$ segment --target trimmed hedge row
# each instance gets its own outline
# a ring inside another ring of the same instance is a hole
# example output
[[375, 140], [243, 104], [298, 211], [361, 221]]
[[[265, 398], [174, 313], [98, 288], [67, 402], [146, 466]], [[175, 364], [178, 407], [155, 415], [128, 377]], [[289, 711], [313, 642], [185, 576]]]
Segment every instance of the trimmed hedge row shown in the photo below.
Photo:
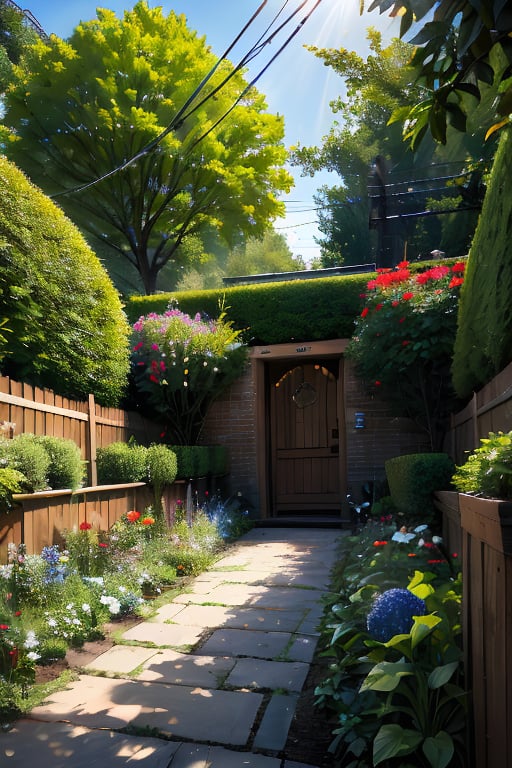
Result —
[[235, 329], [244, 331], [244, 340], [250, 344], [272, 344], [293, 341], [321, 340], [351, 337], [354, 327], [354, 320], [361, 308], [360, 296], [372, 274], [359, 275], [250, 285], [204, 291], [195, 291], [132, 297], [128, 300], [126, 309], [130, 322], [134, 322], [142, 315], [165, 312], [170, 302], [175, 301], [181, 310], [193, 316], [198, 312], [213, 317], [218, 317], [223, 306]]
[[488, 382], [512, 360], [512, 316], [510, 310], [510, 298], [512, 294], [512, 267], [510, 234], [512, 229], [512, 130], [502, 129], [503, 131], [478, 225], [470, 251], [464, 285], [461, 292], [458, 321], [458, 329], [455, 341], [452, 371], [454, 387], [459, 397], [465, 399]]
[[452, 488], [452, 478], [455, 466], [451, 458], [445, 453], [421, 453], [397, 456], [385, 462], [385, 469], [392, 500], [398, 511], [411, 517], [418, 518], [423, 522], [429, 522], [435, 513], [433, 492]]

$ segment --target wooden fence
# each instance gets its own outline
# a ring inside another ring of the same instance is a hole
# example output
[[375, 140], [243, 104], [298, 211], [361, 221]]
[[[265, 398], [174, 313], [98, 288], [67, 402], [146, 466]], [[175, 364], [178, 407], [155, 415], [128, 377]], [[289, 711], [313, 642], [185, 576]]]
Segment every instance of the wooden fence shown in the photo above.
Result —
[[87, 401], [75, 401], [60, 396], [47, 389], [42, 389], [14, 381], [6, 377], [0, 377], [0, 425], [11, 434], [29, 433], [39, 435], [48, 435], [72, 439], [81, 450], [82, 458], [88, 462], [88, 482], [90, 486], [97, 486], [96, 457], [96, 449], [118, 441], [127, 441], [132, 435], [142, 446], [158, 440], [160, 430], [157, 424], [141, 417], [139, 414], [118, 409], [102, 407], [95, 403], [94, 396], [90, 394]]
[[487, 385], [474, 394], [468, 405], [460, 412], [452, 416], [451, 428], [448, 435], [445, 448], [457, 464], [464, 463], [468, 453], [478, 447], [480, 439], [486, 437], [489, 432], [508, 431], [512, 430], [512, 362]]

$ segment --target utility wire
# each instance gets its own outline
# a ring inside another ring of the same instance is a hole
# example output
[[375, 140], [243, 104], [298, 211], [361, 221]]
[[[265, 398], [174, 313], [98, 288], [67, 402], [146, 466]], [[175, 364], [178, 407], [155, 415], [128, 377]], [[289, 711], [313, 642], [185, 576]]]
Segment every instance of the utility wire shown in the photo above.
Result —
[[[272, 20], [265, 31], [238, 64], [222, 82], [219, 86], [209, 93], [188, 112], [186, 112], [209, 82], [221, 64], [225, 60], [236, 44], [243, 36], [266, 5], [269, 0], [264, 0], [240, 32], [179, 110], [165, 129], [154, 139], [133, 156], [115, 168], [90, 182], [52, 195], [52, 199], [71, 194], [81, 192], [103, 181], [124, 170], [135, 162], [141, 159], [157, 148], [163, 139], [171, 132], [178, 129], [185, 121], [191, 115], [202, 105], [210, 99], [246, 64], [262, 52], [266, 45], [270, 44], [279, 32], [302, 10], [309, 0], [302, 0], [297, 9], [290, 14], [280, 26], [265, 39], [264, 38], [281, 14], [290, 0], [285, 0], [284, 4]], [[186, 151], [185, 157], [225, 119], [263, 75], [301, 29], [323, 0], [316, 0], [313, 6], [266, 65], [248, 85], [237, 98], [230, 108], [226, 110], [210, 128], [193, 141]]]

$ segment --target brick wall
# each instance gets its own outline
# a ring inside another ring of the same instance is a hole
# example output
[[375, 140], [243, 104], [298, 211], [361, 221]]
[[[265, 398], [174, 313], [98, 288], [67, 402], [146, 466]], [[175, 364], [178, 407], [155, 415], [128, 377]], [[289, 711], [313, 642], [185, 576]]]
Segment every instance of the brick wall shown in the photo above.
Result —
[[257, 485], [256, 464], [256, 389], [252, 366], [249, 366], [244, 375], [232, 385], [228, 391], [213, 403], [200, 439], [203, 444], [220, 444], [228, 446], [230, 461], [229, 474], [224, 490], [227, 495], [241, 493], [257, 510], [259, 503], [259, 494]]

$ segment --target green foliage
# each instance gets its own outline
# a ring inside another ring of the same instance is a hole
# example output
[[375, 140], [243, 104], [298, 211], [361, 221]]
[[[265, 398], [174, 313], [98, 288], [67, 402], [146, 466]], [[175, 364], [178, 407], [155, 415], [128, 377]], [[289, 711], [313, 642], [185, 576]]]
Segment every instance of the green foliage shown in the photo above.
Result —
[[376, 278], [367, 284], [368, 292], [365, 298], [365, 305], [356, 323], [355, 332], [346, 351], [347, 356], [354, 360], [357, 372], [370, 388], [381, 392], [397, 413], [412, 418], [428, 436], [433, 451], [441, 446], [449, 415], [454, 408], [455, 398], [451, 386], [450, 365], [456, 329], [456, 317], [459, 287], [463, 282], [464, 262], [455, 262], [452, 266], [438, 265], [413, 275], [407, 262], [401, 262], [395, 270], [381, 270]]
[[491, 431], [487, 437], [480, 440], [481, 445], [474, 450], [463, 465], [457, 466], [452, 481], [457, 490], [464, 493], [477, 493], [487, 497], [508, 500], [512, 499], [512, 432], [505, 433], [501, 432], [495, 433]]
[[198, 314], [193, 318], [178, 310], [170, 310], [159, 316], [152, 314], [141, 318], [133, 325], [135, 341], [132, 370], [142, 405], [164, 421], [168, 434], [168, 440], [180, 444], [196, 444], [210, 405], [228, 386], [242, 374], [247, 356], [246, 349], [239, 341], [239, 332], [234, 330], [223, 314], [216, 321], [203, 321]]
[[[357, 537], [346, 537], [341, 542], [327, 609], [321, 629], [324, 655], [331, 658], [329, 677], [316, 689], [316, 704], [338, 719], [331, 748], [340, 764], [352, 768], [415, 766], [426, 768], [464, 767], [465, 763], [466, 694], [464, 690], [461, 642], [461, 581], [453, 576], [451, 566], [428, 536], [429, 532], [424, 525], [406, 535], [398, 531], [391, 535], [395, 527], [388, 521], [368, 524]], [[408, 590], [426, 605], [426, 615], [413, 618], [410, 632], [393, 636], [385, 643], [370, 638], [366, 624], [376, 596], [398, 588]]]
[[304, 262], [299, 262], [293, 255], [287, 243], [285, 236], [271, 229], [259, 239], [251, 238], [243, 245], [237, 246], [231, 251], [226, 261], [225, 275], [234, 277], [239, 276], [273, 273], [301, 270], [305, 268]]
[[[21, 493], [26, 482], [26, 478], [24, 474], [18, 470], [7, 467], [0, 467], [0, 514], [7, 513], [12, 510], [14, 502], [11, 496], [16, 493]], [[0, 451], [1, 454], [1, 446]]]
[[450, 489], [454, 467], [453, 460], [445, 453], [432, 453], [430, 454], [413, 454], [397, 456], [386, 461], [385, 466], [387, 480], [393, 502], [398, 510], [414, 519], [430, 523], [436, 519], [436, 511], [433, 495], [435, 491]]
[[37, 39], [37, 34], [25, 21], [24, 14], [5, 0], [0, 0], [0, 93], [4, 93], [13, 76], [13, 65], [18, 63], [26, 46], [33, 44]]
[[147, 448], [138, 445], [121, 442], [116, 442], [102, 448], [97, 448], [97, 471], [99, 484], [118, 484], [144, 481], [147, 475]]
[[82, 485], [87, 464], [82, 459], [80, 450], [73, 440], [47, 435], [37, 437], [36, 441], [43, 446], [50, 460], [47, 477], [48, 484], [51, 489], [70, 489], [75, 490]]
[[[512, 109], [512, 85], [510, 77], [512, 70], [509, 45], [510, 19], [502, 1], [496, 0], [482, 4], [464, 0], [459, 2], [428, 0], [372, 0], [368, 10], [380, 9], [381, 13], [391, 7], [401, 15], [400, 36], [404, 36], [414, 23], [415, 35], [410, 42], [417, 47], [411, 63], [419, 69], [419, 83], [425, 96], [400, 113], [400, 119], [407, 122], [406, 134], [415, 148], [428, 130], [436, 140], [445, 143], [448, 122], [457, 130], [464, 131], [468, 114], [481, 97], [482, 88], [496, 79], [500, 90], [495, 105], [496, 115], [503, 119], [492, 128], [507, 122]], [[501, 49], [505, 55], [505, 63], [500, 59], [497, 65], [494, 55], [496, 49]], [[465, 98], [468, 94], [474, 98], [468, 103]]]
[[87, 521], [83, 521], [80, 525], [78, 530], [66, 530], [62, 532], [69, 558], [69, 568], [71, 572], [76, 572], [82, 577], [91, 577], [101, 576], [106, 570], [110, 556], [108, 543], [105, 534], [95, 529]]
[[466, 399], [485, 384], [511, 361], [512, 337], [512, 325], [510, 315], [510, 297], [512, 290], [512, 264], [510, 258], [510, 223], [512, 215], [512, 196], [510, 192], [510, 180], [512, 176], [512, 129], [506, 129], [502, 134], [480, 219], [471, 248], [467, 266], [466, 280], [462, 290], [459, 309], [457, 334], [455, 339], [452, 371], [454, 388], [460, 397]]
[[147, 466], [147, 480], [153, 489], [154, 493], [154, 502], [155, 512], [159, 517], [163, 517], [162, 494], [164, 489], [172, 484], [176, 478], [177, 472], [177, 458], [175, 453], [167, 446], [160, 444], [153, 444], [147, 450], [146, 458]]
[[77, 229], [54, 203], [28, 182], [24, 175], [4, 158], [0, 157], [0, 318], [8, 318], [9, 336], [1, 371], [15, 379], [50, 388], [60, 395], [85, 399], [91, 392], [102, 405], [116, 405], [125, 389], [128, 370], [128, 329], [119, 298], [106, 272]]
[[50, 458], [44, 446], [34, 434], [22, 433], [9, 440], [0, 440], [0, 457], [9, 468], [18, 471], [24, 476], [23, 487], [23, 492], [33, 492], [47, 489], [50, 464]]
[[193, 317], [198, 311], [211, 318], [218, 314], [219, 305], [225, 306], [231, 322], [251, 344], [270, 344], [350, 337], [353, 333], [354, 321], [360, 310], [360, 295], [366, 287], [368, 274], [320, 279], [287, 281], [235, 287], [218, 290], [164, 294], [148, 297], [131, 297], [127, 303], [127, 315], [133, 323], [143, 314], [163, 313], [172, 302], [178, 302], [181, 310]]
[[[185, 17], [139, 1], [119, 19], [112, 10], [97, 9], [97, 19], [80, 23], [66, 43], [54, 36], [32, 48], [16, 71], [17, 78], [7, 97], [5, 123], [16, 135], [7, 148], [14, 158], [49, 194], [84, 185], [110, 173], [100, 184], [60, 198], [60, 203], [73, 219], [110, 254], [109, 259], [124, 262], [125, 271], [137, 275], [147, 294], [156, 291], [158, 274], [167, 265], [183, 265], [182, 240], [208, 226], [218, 229], [226, 240], [236, 241], [241, 233], [258, 237], [285, 207], [276, 194], [290, 189], [292, 180], [284, 165], [287, 155], [283, 142], [284, 128], [282, 116], [269, 114], [264, 98], [255, 88], [248, 89], [243, 73], [226, 61], [211, 72], [218, 59], [203, 38], [187, 28]], [[193, 105], [189, 98], [210, 71], [212, 76]], [[112, 168], [123, 166], [122, 173], [111, 174]], [[136, 163], [126, 161], [140, 154]]]

